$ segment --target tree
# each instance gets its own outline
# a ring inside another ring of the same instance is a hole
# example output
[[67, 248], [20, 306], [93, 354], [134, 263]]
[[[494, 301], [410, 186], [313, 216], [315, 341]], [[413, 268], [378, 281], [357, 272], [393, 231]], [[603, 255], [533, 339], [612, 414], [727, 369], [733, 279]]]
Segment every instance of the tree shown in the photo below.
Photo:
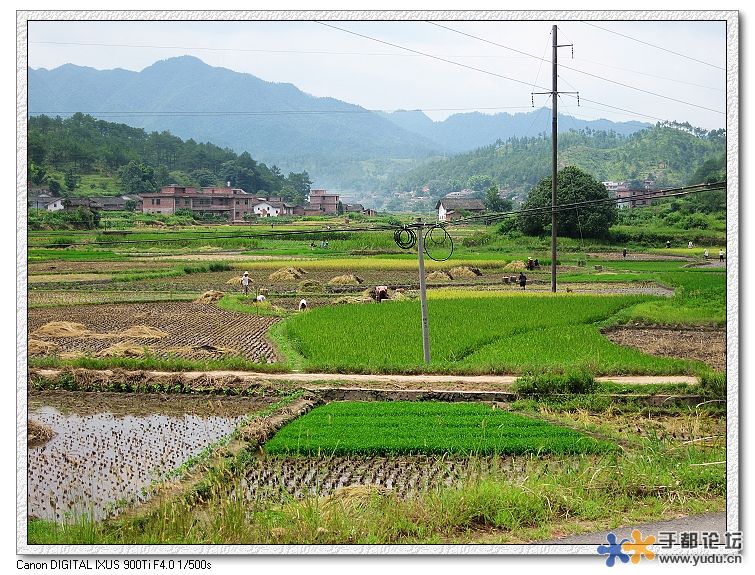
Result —
[[484, 190], [490, 186], [494, 185], [493, 177], [486, 175], [474, 175], [468, 178], [468, 187], [475, 191], [480, 191]]
[[513, 207], [513, 202], [508, 199], [501, 198], [497, 185], [493, 184], [486, 191], [483, 201], [488, 212], [505, 212], [510, 211]]
[[[617, 208], [613, 202], [605, 201], [574, 209], [562, 210], [557, 213], [557, 235], [575, 238], [585, 237], [592, 238], [604, 238], [608, 236], [609, 228], [617, 221]], [[589, 174], [574, 166], [568, 166], [557, 173], [558, 191], [557, 205], [598, 200], [608, 200], [608, 192], [602, 184]], [[550, 231], [551, 215], [550, 211], [552, 182], [550, 176], [542, 179], [530, 193], [522, 208], [525, 213], [520, 214], [518, 220], [519, 229], [526, 235], [542, 235]], [[528, 213], [525, 211], [536, 208], [546, 208], [541, 211]]]
[[339, 200], [337, 204], [337, 213], [338, 215], [342, 215], [344, 212], [344, 206], [343, 202]]
[[131, 161], [126, 165], [122, 167], [118, 170], [123, 193], [128, 194], [136, 194], [154, 191], [156, 187], [154, 180], [154, 171], [152, 167], [135, 161]]

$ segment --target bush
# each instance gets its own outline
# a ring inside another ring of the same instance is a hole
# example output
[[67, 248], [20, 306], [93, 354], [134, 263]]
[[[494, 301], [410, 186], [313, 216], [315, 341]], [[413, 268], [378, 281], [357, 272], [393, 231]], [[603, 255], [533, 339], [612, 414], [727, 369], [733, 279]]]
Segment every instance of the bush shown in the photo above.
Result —
[[526, 395], [581, 394], [591, 393], [595, 391], [597, 384], [594, 378], [590, 373], [583, 371], [575, 371], [561, 374], [555, 373], [542, 373], [531, 375], [525, 375], [517, 379], [514, 384], [513, 389], [517, 394]]
[[699, 383], [702, 394], [717, 399], [726, 400], [726, 376], [725, 372], [711, 371], [701, 374]]

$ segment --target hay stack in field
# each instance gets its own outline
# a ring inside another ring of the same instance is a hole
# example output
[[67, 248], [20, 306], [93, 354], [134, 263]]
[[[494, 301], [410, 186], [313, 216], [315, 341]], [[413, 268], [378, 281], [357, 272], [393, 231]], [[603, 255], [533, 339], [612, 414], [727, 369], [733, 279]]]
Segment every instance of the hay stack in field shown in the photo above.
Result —
[[36, 339], [29, 339], [27, 348], [29, 356], [50, 355], [57, 353], [60, 349], [60, 347], [54, 343]]
[[364, 280], [360, 277], [356, 275], [352, 274], [347, 274], [339, 276], [333, 277], [328, 283], [332, 285], [358, 285], [362, 284]]
[[203, 293], [194, 303], [202, 303], [209, 304], [214, 303], [218, 301], [225, 295], [224, 292], [217, 290], [210, 290]]
[[142, 357], [150, 350], [147, 346], [141, 345], [136, 342], [129, 340], [124, 340], [102, 350], [97, 355], [100, 357]]
[[49, 441], [55, 434], [50, 427], [44, 425], [32, 420], [27, 420], [27, 446], [36, 446], [41, 445]]
[[518, 260], [514, 260], [507, 264], [503, 269], [507, 271], [511, 271], [526, 270], [526, 264], [522, 261]]
[[53, 321], [45, 324], [36, 330], [33, 335], [52, 337], [56, 338], [63, 337], [81, 337], [91, 334], [90, 330], [83, 324], [71, 322], [59, 321]]
[[65, 360], [71, 360], [78, 359], [87, 355], [81, 351], [71, 351], [69, 352], [63, 352], [59, 354], [60, 359]]
[[336, 299], [331, 302], [331, 305], [358, 304], [369, 303], [375, 301], [370, 298], [361, 297], [357, 296], [344, 296]]
[[453, 279], [473, 279], [477, 277], [482, 275], [482, 273], [479, 269], [475, 267], [463, 266], [452, 268], [449, 272]]
[[98, 339], [109, 339], [127, 337], [131, 338], [154, 339], [167, 337], [169, 334], [159, 329], [150, 326], [142, 325], [135, 325], [137, 326], [132, 326], [123, 331], [117, 332], [109, 332], [101, 334], [91, 334], [91, 337]]
[[275, 282], [284, 282], [300, 280], [306, 272], [303, 269], [291, 266], [282, 268], [270, 274], [269, 279]]
[[435, 271], [430, 273], [426, 276], [427, 281], [436, 282], [445, 282], [453, 280], [447, 271]]
[[[242, 277], [240, 274], [240, 276], [236, 276], [232, 277], [225, 282], [225, 285], [241, 285], [241, 281]], [[250, 276], [250, 280], [251, 282], [251, 278]]]
[[297, 289], [297, 293], [318, 293], [323, 291], [323, 287], [321, 283], [313, 280], [305, 280], [298, 283]]
[[396, 290], [396, 291], [390, 298], [390, 300], [395, 301], [409, 301], [413, 299], [411, 296], [407, 295], [404, 291], [400, 291]]

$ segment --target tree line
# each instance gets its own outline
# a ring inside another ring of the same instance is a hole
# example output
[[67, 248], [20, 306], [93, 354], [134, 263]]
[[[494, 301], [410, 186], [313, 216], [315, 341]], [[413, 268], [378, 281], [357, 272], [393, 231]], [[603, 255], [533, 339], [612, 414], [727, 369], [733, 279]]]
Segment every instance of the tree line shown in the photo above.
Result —
[[[587, 129], [575, 130], [559, 134], [559, 167], [573, 165], [587, 171], [600, 181], [614, 180], [627, 181], [641, 187], [642, 182], [649, 177], [660, 187], [671, 187], [686, 184], [703, 164], [725, 156], [725, 130], [708, 131], [692, 127], [688, 124], [659, 123], [655, 126], [626, 136], [615, 133]], [[551, 141], [549, 136], [542, 134], [535, 137], [515, 137], [447, 159], [428, 163], [395, 178], [389, 187], [399, 190], [421, 190], [427, 186], [433, 199], [466, 188], [482, 192], [494, 183], [508, 196], [525, 195], [551, 172]]]
[[[279, 195], [286, 201], [300, 204], [304, 202], [312, 183], [307, 171], [285, 175], [274, 165], [270, 167], [253, 159], [248, 152], [237, 154], [229, 148], [221, 148], [210, 143], [199, 143], [191, 139], [185, 141], [166, 131], [148, 133], [143, 129], [96, 119], [88, 115], [77, 113], [68, 118], [41, 116], [30, 116], [28, 127], [28, 180], [35, 186], [46, 187], [55, 195], [70, 195], [77, 189], [84, 175], [97, 175], [115, 179], [120, 194], [136, 194], [156, 191], [167, 185], [202, 187], [230, 185], [259, 195]], [[104, 195], [95, 191], [91, 195]]]

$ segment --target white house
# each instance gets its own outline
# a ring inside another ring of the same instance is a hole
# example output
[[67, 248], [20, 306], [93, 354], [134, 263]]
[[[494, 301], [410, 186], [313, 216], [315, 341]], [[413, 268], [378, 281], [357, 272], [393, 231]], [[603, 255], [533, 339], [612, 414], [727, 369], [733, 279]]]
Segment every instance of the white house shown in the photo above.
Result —
[[48, 202], [44, 208], [48, 211], [58, 211], [64, 209], [63, 199], [57, 198]]
[[435, 207], [438, 211], [438, 221], [449, 221], [463, 217], [464, 213], [475, 214], [482, 214], [485, 210], [484, 203], [478, 199], [451, 197], [444, 197], [437, 202]]
[[280, 215], [282, 208], [283, 207], [276, 202], [274, 203], [272, 202], [264, 201], [254, 205], [253, 210], [254, 210], [254, 214], [260, 217], [276, 217]]

